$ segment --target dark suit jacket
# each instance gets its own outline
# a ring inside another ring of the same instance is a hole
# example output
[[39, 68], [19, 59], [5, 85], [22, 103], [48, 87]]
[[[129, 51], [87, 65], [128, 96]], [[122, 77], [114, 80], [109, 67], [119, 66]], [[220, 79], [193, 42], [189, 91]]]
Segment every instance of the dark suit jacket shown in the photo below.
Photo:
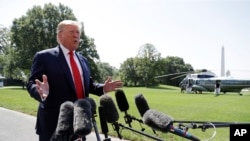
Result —
[[[61, 104], [66, 101], [71, 101], [73, 102], [77, 100], [76, 93], [72, 76], [68, 65], [61, 49], [58, 45], [57, 47], [41, 51], [36, 53], [34, 57], [33, 63], [31, 69], [31, 75], [27, 85], [27, 89], [31, 97], [35, 99], [40, 102], [38, 109], [37, 118], [36, 128], [37, 132], [40, 136], [51, 136], [53, 133], [56, 127], [58, 119], [60, 107]], [[86, 58], [79, 54], [76, 54], [79, 60], [81, 65], [84, 77], [84, 84], [85, 96], [88, 97], [90, 92], [91, 93], [99, 96], [103, 94], [103, 84], [95, 84], [91, 78], [90, 73], [89, 67]], [[47, 75], [49, 86], [49, 94], [46, 100], [42, 103], [40, 96], [36, 91], [35, 84], [35, 79], [42, 81], [42, 76], [43, 74]]]

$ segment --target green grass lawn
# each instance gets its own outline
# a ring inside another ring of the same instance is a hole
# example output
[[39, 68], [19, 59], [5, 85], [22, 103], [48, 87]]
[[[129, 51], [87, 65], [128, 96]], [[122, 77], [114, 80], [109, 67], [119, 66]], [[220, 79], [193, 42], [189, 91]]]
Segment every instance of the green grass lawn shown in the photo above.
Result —
[[[152, 88], [136, 87], [130, 88], [124, 87], [123, 89], [126, 95], [129, 105], [129, 109], [127, 113], [139, 119], [141, 119], [140, 115], [135, 104], [135, 96], [138, 94], [143, 94], [148, 103], [149, 107], [164, 113], [174, 118], [174, 120], [195, 121], [209, 121], [213, 122], [217, 121], [224, 122], [245, 122], [250, 123], [250, 113], [248, 108], [250, 107], [250, 92], [245, 92], [241, 97], [236, 93], [231, 93], [225, 94], [215, 97], [213, 93], [193, 94], [181, 94], [180, 89], [176, 87], [166, 86], [160, 86]], [[28, 92], [20, 87], [21, 88], [0, 88], [0, 107], [11, 109], [32, 115], [36, 115], [38, 102], [33, 99], [29, 96]], [[135, 141], [147, 141], [154, 140], [126, 129], [122, 129], [121, 133], [124, 138]], [[214, 129], [210, 128], [204, 132], [199, 129], [189, 129], [188, 131], [192, 134], [198, 137], [203, 140], [211, 137], [214, 133]], [[216, 134], [213, 140], [216, 141], [229, 141], [229, 128], [216, 128]], [[177, 136], [170, 133], [163, 133], [157, 130], [158, 137], [165, 140], [178, 141], [187, 140]], [[137, 121], [132, 121], [132, 128], [139, 131], [143, 128], [145, 128], [145, 133], [155, 136], [151, 128], [143, 124], [138, 123]], [[118, 105], [117, 109], [119, 112], [119, 122], [128, 127], [123, 119], [124, 113], [119, 111]], [[117, 136], [116, 132], [115, 132], [112, 127], [109, 123], [109, 136]], [[95, 99], [97, 106], [99, 105], [99, 97], [91, 95], [91, 97]], [[98, 114], [96, 118], [98, 128], [101, 133]], [[113, 92], [109, 94], [113, 97], [114, 102], [116, 103], [115, 97], [115, 93]]]

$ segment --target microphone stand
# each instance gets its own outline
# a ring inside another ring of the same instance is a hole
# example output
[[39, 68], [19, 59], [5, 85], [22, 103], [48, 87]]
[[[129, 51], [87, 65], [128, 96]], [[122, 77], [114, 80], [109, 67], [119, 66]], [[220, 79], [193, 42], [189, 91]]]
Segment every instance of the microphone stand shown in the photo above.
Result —
[[104, 114], [103, 107], [101, 106], [98, 107], [100, 121], [102, 132], [104, 135], [105, 139], [102, 141], [111, 141], [110, 137], [109, 139], [108, 136], [108, 128]]
[[[246, 123], [230, 122], [221, 122], [205, 121], [182, 121], [174, 120], [173, 123], [179, 123], [179, 128], [186, 127], [194, 129], [201, 128], [203, 130], [204, 130], [208, 128], [212, 128], [217, 127], [217, 128], [222, 127], [230, 127], [230, 125], [235, 125], [250, 124], [250, 123]], [[184, 125], [184, 123], [188, 123], [191, 125]]]
[[101, 140], [98, 130], [97, 126], [96, 125], [95, 116], [94, 114], [92, 118], [92, 122], [96, 135], [97, 141], [101, 141]]
[[125, 116], [124, 117], [125, 123], [126, 123], [130, 126], [128, 127], [132, 127], [131, 122], [132, 124], [132, 116], [130, 116], [127, 112], [126, 110], [125, 112]]
[[[250, 124], [250, 123], [246, 123], [228, 122], [219, 122], [201, 121], [178, 121], [176, 120], [172, 122], [175, 123], [179, 123], [177, 128], [172, 125], [170, 125], [170, 130], [168, 131], [174, 134], [185, 138], [188, 139], [195, 141], [199, 141], [201, 140], [187, 132], [189, 128], [194, 129], [199, 129], [199, 128], [203, 131], [204, 131], [209, 128], [229, 127], [231, 126], [229, 125], [239, 125]], [[190, 125], [185, 125], [185, 124], [189, 124]]]
[[[129, 114], [125, 111], [125, 117], [124, 115], [125, 124], [126, 122], [129, 126], [130, 127], [132, 128], [131, 123], [133, 120], [134, 120], [140, 123], [141, 129], [141, 131], [144, 131], [146, 129], [142, 127], [141, 124], [144, 124], [142, 120], [135, 117]], [[156, 135], [157, 135], [156, 131], [152, 128], [153, 133]]]
[[183, 137], [190, 140], [195, 141], [202, 141], [200, 139], [195, 136], [194, 136], [187, 132], [187, 130], [184, 130], [180, 128], [176, 128], [172, 125], [170, 125], [170, 129], [169, 132], [179, 136], [182, 137]]
[[130, 127], [125, 126], [122, 124], [117, 122], [113, 122], [115, 123], [112, 123], [112, 125], [114, 129], [117, 133], [119, 138], [122, 139], [122, 137], [119, 131], [120, 127], [122, 127], [122, 128], [130, 130], [137, 133], [145, 136], [155, 140], [158, 141], [165, 141], [161, 139], [154, 136], [152, 136], [140, 131], [138, 131]]

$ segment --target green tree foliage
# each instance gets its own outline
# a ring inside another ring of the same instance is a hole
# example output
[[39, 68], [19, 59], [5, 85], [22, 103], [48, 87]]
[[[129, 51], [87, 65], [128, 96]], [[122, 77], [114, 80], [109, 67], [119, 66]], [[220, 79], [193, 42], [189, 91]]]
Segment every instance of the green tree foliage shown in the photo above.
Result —
[[24, 78], [23, 71], [18, 67], [16, 67], [17, 62], [14, 58], [16, 54], [16, 50], [15, 48], [11, 48], [11, 33], [9, 29], [3, 26], [0, 26], [0, 75], [4, 75], [6, 78], [15, 79], [19, 79], [24, 80]]
[[9, 29], [1, 25], [0, 26], [0, 76], [3, 75], [3, 70], [5, 63], [4, 59], [6, 58], [5, 55], [5, 54], [7, 50], [8, 46], [10, 46], [10, 42]]
[[113, 77], [112, 78], [117, 76], [115, 76], [116, 74], [116, 69], [108, 64], [109, 63], [102, 62], [98, 62], [96, 63], [98, 67], [98, 69], [100, 73], [99, 73], [101, 77], [101, 82], [104, 82], [107, 78], [109, 76]]
[[158, 62], [161, 58], [161, 55], [157, 50], [153, 44], [148, 43], [141, 46], [139, 52], [138, 52], [136, 61], [137, 67], [137, 73], [142, 80], [142, 82], [147, 88], [151, 83], [151, 85], [155, 83], [155, 79], [154, 78], [156, 73], [159, 68]]
[[72, 12], [72, 10], [60, 4], [58, 8], [50, 3], [45, 5], [43, 9], [41, 6], [35, 6], [31, 9], [29, 9], [25, 16], [14, 20], [11, 30], [12, 34], [12, 41], [16, 50], [16, 60], [20, 60], [16, 64], [22, 69], [30, 69], [34, 55], [37, 51], [45, 49], [50, 48], [57, 45], [56, 34], [56, 29], [57, 25], [61, 20], [65, 19], [69, 19], [76, 20]]
[[9, 29], [5, 27], [1, 26], [0, 29], [0, 75], [4, 75], [6, 78], [13, 79], [17, 79], [25, 81], [28, 78], [26, 77], [27, 71], [25, 72], [25, 70], [20, 69], [17, 64], [18, 60], [15, 59], [16, 55], [16, 48], [12, 47], [13, 44], [11, 42], [11, 33]]
[[185, 64], [184, 60], [182, 58], [175, 56], [167, 56], [166, 58], [162, 58], [160, 71], [158, 72], [162, 73], [157, 75], [166, 75], [171, 74], [175, 74], [177, 75], [173, 75], [166, 77], [160, 78], [161, 83], [173, 85], [178, 85], [181, 80], [185, 77], [187, 72], [191, 69], [193, 69], [191, 65], [189, 64]]
[[19, 72], [20, 68], [16, 67], [16, 60], [14, 59], [15, 55], [15, 50], [11, 48], [8, 48], [5, 55], [3, 56], [5, 56], [4, 59], [4, 69], [3, 67], [4, 76], [7, 78], [15, 79], [15, 78], [20, 76], [21, 72], [20, 71]]
[[121, 79], [125, 82], [125, 85], [131, 85], [131, 84], [135, 86], [137, 85], [137, 83], [139, 80], [140, 79], [138, 74], [137, 69], [136, 58], [128, 58], [128, 59], [124, 61], [121, 65], [120, 70], [121, 74], [119, 75], [121, 75]]
[[141, 46], [137, 56], [133, 58], [129, 58], [122, 63], [120, 69], [120, 75], [122, 80], [125, 84], [126, 85], [132, 85], [136, 86], [139, 85], [143, 85], [147, 87], [160, 83], [172, 85], [178, 85], [184, 76], [179, 78], [178, 79], [179, 75], [172, 75], [170, 76], [177, 77], [176, 79], [172, 79], [169, 77], [164, 77], [156, 79], [154, 78], [157, 76], [170, 74], [177, 73], [188, 72], [193, 67], [189, 64], [185, 64], [184, 60], [183, 59], [179, 57], [169, 56], [165, 58], [162, 58], [161, 55], [153, 45], [149, 43], [148, 43]]
[[[59, 22], [63, 20], [77, 20], [72, 11], [69, 7], [59, 4], [59, 6], [56, 6], [50, 3], [45, 4], [43, 8], [40, 6], [35, 6], [31, 9], [29, 9], [25, 15], [20, 18], [14, 20], [11, 28], [12, 36], [12, 42], [15, 49], [15, 60], [17, 60], [15, 66], [23, 70], [30, 70], [33, 59], [34, 54], [38, 51], [49, 48], [57, 46], [56, 32], [56, 28]], [[99, 58], [95, 47], [94, 40], [86, 36], [84, 32], [84, 28], [83, 27], [81, 38], [82, 42], [77, 50], [89, 60], [92, 74], [94, 79], [99, 79], [100, 78], [98, 74], [97, 66], [95, 64], [95, 60], [98, 60]]]
[[89, 66], [91, 70], [91, 75], [94, 79], [95, 80], [99, 82], [102, 80], [101, 76], [99, 72], [98, 67], [96, 63], [98, 60], [99, 62], [99, 56], [96, 49], [96, 45], [94, 43], [94, 39], [89, 37], [85, 34], [84, 28], [84, 24], [82, 23], [81, 22], [82, 26], [81, 37], [81, 42], [78, 49], [79, 53], [86, 57], [89, 62]]
[[10, 37], [9, 33], [10, 33], [8, 28], [7, 28], [2, 25], [0, 25], [0, 55], [1, 55], [5, 54], [7, 49], [10, 45]]

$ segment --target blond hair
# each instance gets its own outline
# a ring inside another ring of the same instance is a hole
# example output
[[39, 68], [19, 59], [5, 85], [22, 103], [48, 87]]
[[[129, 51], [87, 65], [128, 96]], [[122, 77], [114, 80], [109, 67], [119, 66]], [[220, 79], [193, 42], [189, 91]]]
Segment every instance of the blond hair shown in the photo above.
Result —
[[77, 26], [80, 32], [81, 35], [81, 29], [82, 27], [80, 23], [76, 21], [70, 20], [64, 20], [60, 22], [57, 26], [56, 32], [57, 34], [57, 42], [60, 43], [60, 41], [58, 37], [58, 34], [63, 30], [65, 25], [73, 25]]

